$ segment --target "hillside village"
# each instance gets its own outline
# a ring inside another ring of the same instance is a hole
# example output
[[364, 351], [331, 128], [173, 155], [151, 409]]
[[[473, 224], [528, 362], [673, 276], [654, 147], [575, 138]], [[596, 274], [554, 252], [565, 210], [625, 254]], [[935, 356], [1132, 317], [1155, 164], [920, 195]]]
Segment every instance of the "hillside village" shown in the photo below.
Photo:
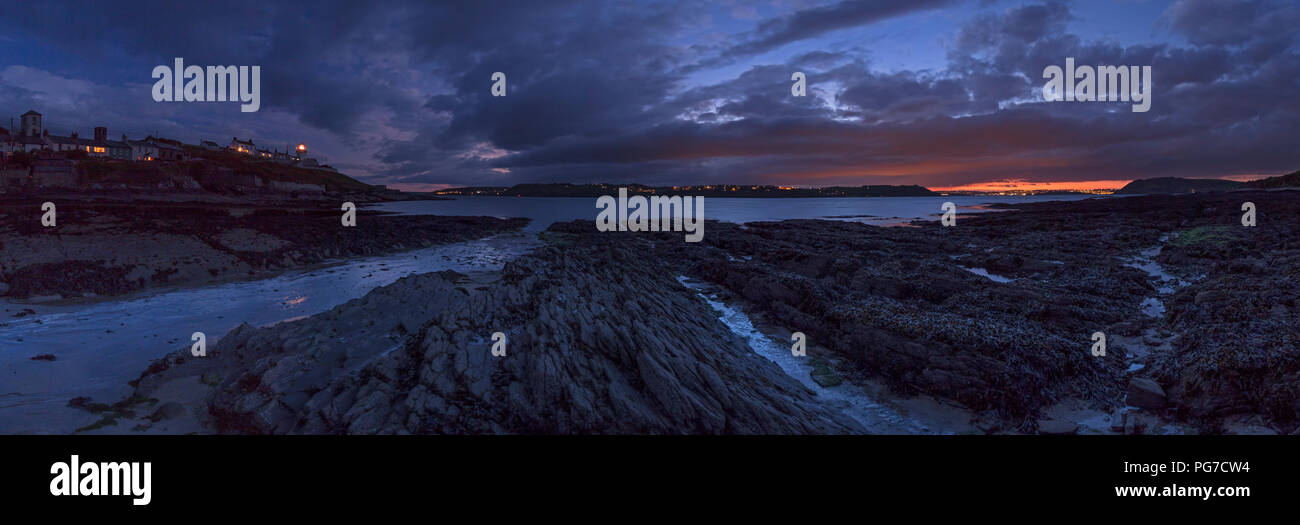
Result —
[[[143, 185], [152, 189], [188, 191], [214, 190], [243, 192], [253, 190], [322, 192], [331, 189], [357, 190], [366, 185], [341, 175], [331, 166], [319, 164], [314, 158], [307, 157], [305, 144], [283, 149], [258, 147], [251, 138], [232, 137], [226, 145], [206, 140], [196, 145], [151, 135], [135, 141], [124, 134], [118, 139], [111, 138], [106, 127], [95, 127], [88, 138], [74, 131], [65, 136], [51, 134], [43, 125], [41, 114], [33, 110], [23, 114], [18, 129], [0, 129], [0, 192], [12, 194], [28, 192], [43, 188], [90, 190], [135, 189]], [[322, 177], [309, 176], [314, 172]]]

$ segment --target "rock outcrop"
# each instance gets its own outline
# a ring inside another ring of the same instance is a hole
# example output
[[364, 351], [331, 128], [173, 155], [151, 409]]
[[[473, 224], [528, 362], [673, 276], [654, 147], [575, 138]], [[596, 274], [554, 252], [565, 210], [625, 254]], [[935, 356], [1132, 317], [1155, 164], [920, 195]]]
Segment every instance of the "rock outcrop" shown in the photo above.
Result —
[[[207, 404], [213, 430], [235, 433], [483, 433], [788, 434], [861, 432], [859, 424], [822, 404], [807, 389], [751, 349], [720, 322], [706, 303], [676, 281], [670, 268], [642, 255], [647, 247], [630, 240], [611, 244], [550, 246], [505, 265], [499, 282], [471, 291], [438, 274], [413, 275], [311, 319], [260, 329], [241, 327], [221, 339], [206, 358], [195, 359], [179, 353], [158, 362], [137, 381], [138, 396], [148, 397], [153, 387], [181, 375], [204, 375], [217, 384]], [[505, 357], [492, 355], [494, 332], [506, 334]]]
[[191, 203], [118, 204], [81, 202], [59, 203], [57, 229], [40, 226], [40, 202], [6, 206], [0, 214], [0, 283], [0, 294], [18, 298], [58, 295], [64, 297], [120, 295], [152, 287], [197, 285], [263, 276], [338, 258], [378, 255], [485, 237], [525, 227], [527, 220], [484, 217], [396, 216], [361, 210], [356, 228], [341, 228], [337, 205], [226, 206]]
[[[139, 382], [139, 397], [171, 374], [204, 374], [215, 387], [205, 404], [213, 431], [249, 433], [842, 433], [862, 430], [748, 348], [698, 297], [675, 280], [679, 274], [706, 281], [833, 354], [838, 370], [813, 371], [819, 384], [876, 380], [900, 396], [923, 394], [960, 403], [1003, 432], [1079, 433], [1078, 422], [1044, 415], [1048, 406], [1070, 399], [1116, 416], [1109, 425], [1117, 433], [1177, 432], [1169, 417], [1211, 433], [1233, 420], [1289, 434], [1300, 420], [1300, 200], [1291, 191], [1149, 196], [1021, 205], [1019, 211], [962, 218], [954, 229], [924, 222], [909, 228], [877, 228], [849, 222], [798, 220], [741, 225], [709, 222], [703, 242], [686, 244], [679, 233], [597, 232], [590, 220], [554, 224], [544, 235], [549, 245], [506, 265], [497, 283], [461, 285], [453, 274], [410, 277], [311, 319], [261, 329], [243, 328], [223, 338], [204, 361], [178, 354], [156, 364]], [[1152, 348], [1140, 367], [1130, 367], [1126, 345], [1113, 343], [1102, 357], [1089, 352], [1096, 331]], [[1188, 285], [1172, 289], [1135, 266], [1133, 257], [1157, 245], [1163, 249], [1152, 258]], [[1249, 199], [1260, 209], [1258, 227], [1240, 226], [1240, 203]], [[492, 356], [494, 332], [506, 334], [506, 357]], [[1162, 314], [1140, 309], [1153, 296], [1164, 300]]]

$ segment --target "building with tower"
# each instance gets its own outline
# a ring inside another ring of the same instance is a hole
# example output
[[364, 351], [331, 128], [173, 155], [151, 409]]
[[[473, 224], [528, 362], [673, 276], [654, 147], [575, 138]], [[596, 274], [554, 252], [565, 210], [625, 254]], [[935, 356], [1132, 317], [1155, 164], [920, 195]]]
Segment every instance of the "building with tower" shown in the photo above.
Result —
[[29, 110], [20, 117], [21, 121], [21, 136], [36, 137], [41, 136], [43, 131], [42, 124], [42, 115], [34, 110]]

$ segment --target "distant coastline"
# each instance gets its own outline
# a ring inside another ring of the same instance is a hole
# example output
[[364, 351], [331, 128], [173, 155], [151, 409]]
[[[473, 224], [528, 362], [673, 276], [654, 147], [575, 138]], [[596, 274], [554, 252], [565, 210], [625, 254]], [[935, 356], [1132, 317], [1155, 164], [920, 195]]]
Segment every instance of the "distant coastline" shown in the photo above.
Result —
[[996, 191], [954, 190], [934, 190], [918, 185], [881, 185], [806, 187], [774, 185], [713, 184], [705, 185], [653, 186], [638, 184], [593, 183], [589, 184], [555, 183], [536, 183], [507, 186], [472, 186], [447, 188], [429, 193], [445, 197], [498, 196], [531, 197], [596, 197], [613, 194], [620, 188], [627, 188], [628, 194], [659, 195], [691, 195], [732, 198], [812, 198], [954, 196], [1062, 195], [1123, 195], [1225, 191], [1241, 189], [1263, 189], [1300, 186], [1300, 171], [1288, 174], [1247, 182], [1218, 179], [1196, 179], [1169, 177], [1135, 180], [1120, 188], [1111, 190], [1011, 189]]
[[973, 196], [1084, 195], [1113, 193], [1109, 191], [1053, 190], [1021, 190], [987, 191], [953, 190], [936, 191], [919, 185], [886, 185], [834, 186], [815, 188], [772, 185], [751, 185], [729, 184], [670, 186], [650, 186], [639, 184], [614, 184], [606, 183], [586, 184], [548, 183], [544, 184], [522, 184], [511, 186], [481, 186], [448, 188], [431, 192], [436, 195], [446, 196], [587, 197], [596, 197], [613, 194], [619, 188], [627, 188], [630, 194], [657, 195], [694, 195], [721, 198], [820, 198], [875, 197]]
[[489, 186], [449, 188], [433, 192], [441, 196], [508, 196], [531, 197], [597, 197], [616, 193], [619, 188], [626, 188], [629, 194], [658, 195], [683, 195], [736, 198], [788, 198], [843, 197], [924, 196], [940, 195], [919, 185], [867, 185], [854, 187], [838, 186], [819, 188], [800, 188], [788, 186], [719, 184], [713, 185], [653, 186], [638, 184], [611, 184], [607, 183], [587, 184], [550, 183], [545, 184], [519, 184], [512, 186]]

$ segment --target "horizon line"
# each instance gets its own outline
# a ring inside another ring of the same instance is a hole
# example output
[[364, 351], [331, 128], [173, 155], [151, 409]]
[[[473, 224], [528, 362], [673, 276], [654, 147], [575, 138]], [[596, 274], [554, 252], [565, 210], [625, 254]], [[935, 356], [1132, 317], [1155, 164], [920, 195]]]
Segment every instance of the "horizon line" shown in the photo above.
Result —
[[[523, 182], [505, 186], [479, 185], [459, 185], [440, 183], [393, 183], [385, 185], [391, 189], [409, 192], [432, 192], [471, 187], [510, 187], [522, 184], [555, 184], [629, 186], [636, 185], [650, 187], [684, 186], [688, 187], [709, 186], [764, 186], [801, 189], [821, 189], [833, 187], [888, 186], [916, 186], [935, 192], [1014, 192], [1037, 191], [1078, 191], [1083, 192], [1117, 190], [1134, 181], [1147, 179], [1097, 179], [1085, 181], [1046, 181], [1006, 180], [990, 181], [950, 186], [914, 184], [863, 184], [855, 186], [843, 185], [816, 186], [792, 184], [718, 183], [672, 184], [652, 185], [632, 182], [622, 183], [586, 182]], [[1173, 178], [1230, 180], [1238, 182], [1246, 182], [1276, 176], [1272, 174], [1239, 174], [1235, 175], [1204, 177], [1171, 177]]]

